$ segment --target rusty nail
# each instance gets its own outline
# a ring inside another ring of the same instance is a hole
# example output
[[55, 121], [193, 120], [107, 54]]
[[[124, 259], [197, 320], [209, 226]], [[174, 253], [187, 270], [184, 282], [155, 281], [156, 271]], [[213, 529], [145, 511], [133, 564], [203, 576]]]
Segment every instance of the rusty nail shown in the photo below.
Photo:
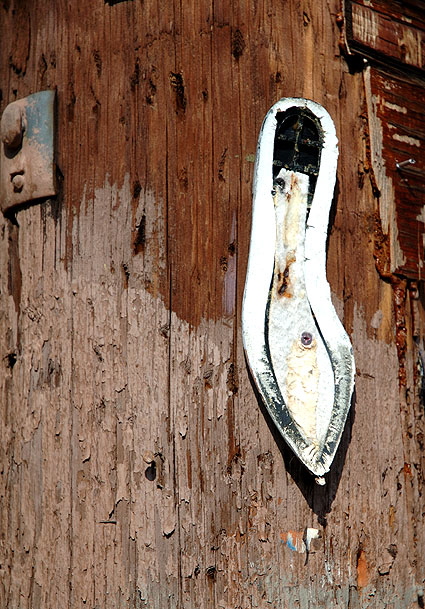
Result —
[[312, 343], [313, 337], [311, 333], [307, 332], [303, 332], [301, 335], [301, 342], [303, 346], [310, 346]]
[[410, 158], [406, 160], [401, 162], [396, 162], [396, 167], [397, 169], [401, 169], [406, 166], [410, 164], [415, 164], [416, 162], [417, 161], [413, 158]]

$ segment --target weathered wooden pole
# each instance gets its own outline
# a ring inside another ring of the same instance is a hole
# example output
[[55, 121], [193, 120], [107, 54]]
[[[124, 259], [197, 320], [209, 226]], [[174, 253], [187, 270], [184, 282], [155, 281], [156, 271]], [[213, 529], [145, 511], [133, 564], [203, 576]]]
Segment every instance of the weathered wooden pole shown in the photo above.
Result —
[[[423, 19], [420, 1], [400, 2], [327, 1], [237, 2], [72, 1], [4, 0], [0, 8], [1, 113], [9, 103], [41, 90], [56, 90], [57, 116], [55, 128], [58, 195], [29, 202], [0, 215], [0, 606], [10, 609], [237, 608], [423, 608], [425, 579], [423, 353], [424, 112]], [[355, 394], [339, 449], [324, 486], [320, 488], [276, 432], [249, 375], [241, 339], [241, 310], [251, 227], [253, 169], [259, 129], [268, 109], [282, 97], [310, 98], [323, 106], [334, 120], [339, 144], [338, 170], [327, 247], [327, 273], [334, 305], [353, 346], [356, 365]], [[307, 529], [316, 529], [318, 537], [305, 553]]]

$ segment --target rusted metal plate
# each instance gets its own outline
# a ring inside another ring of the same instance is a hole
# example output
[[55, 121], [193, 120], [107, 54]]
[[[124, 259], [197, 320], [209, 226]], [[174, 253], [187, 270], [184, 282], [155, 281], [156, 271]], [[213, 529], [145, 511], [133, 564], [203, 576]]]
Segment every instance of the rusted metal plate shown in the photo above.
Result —
[[[366, 81], [371, 148], [371, 160], [379, 196], [379, 206], [383, 232], [390, 235], [390, 271], [415, 279], [423, 279], [425, 275], [424, 260], [425, 216], [425, 142], [424, 111], [425, 87], [400, 79], [371, 67], [367, 72]], [[411, 158], [414, 162], [407, 163]]]
[[347, 417], [354, 383], [354, 362], [350, 341], [332, 305], [326, 275], [326, 244], [329, 213], [333, 193], [338, 152], [334, 125], [328, 113], [319, 105], [309, 100], [286, 98], [274, 105], [266, 116], [259, 138], [253, 193], [253, 213], [251, 243], [243, 306], [243, 338], [250, 369], [270, 415], [282, 435], [305, 466], [323, 482], [322, 476], [330, 469]]
[[23, 203], [56, 195], [56, 188], [54, 156], [54, 117], [55, 91], [42, 91], [11, 103], [5, 108], [1, 120], [1, 129], [2, 141], [0, 161], [1, 170], [0, 193], [2, 211], [6, 212], [10, 208]]
[[374, 0], [347, 0], [345, 4], [346, 30], [347, 41], [350, 49], [386, 61], [390, 60], [408, 65], [421, 70], [425, 69], [425, 26], [423, 6], [423, 2], [415, 2], [403, 3], [403, 11], [400, 11], [400, 3], [393, 0], [384, 1]]

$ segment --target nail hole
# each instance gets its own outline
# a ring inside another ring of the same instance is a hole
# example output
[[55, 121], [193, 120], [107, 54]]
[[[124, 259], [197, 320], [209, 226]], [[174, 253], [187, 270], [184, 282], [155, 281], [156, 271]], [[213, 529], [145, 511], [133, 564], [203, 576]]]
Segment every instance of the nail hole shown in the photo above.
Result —
[[5, 358], [7, 365], [8, 368], [13, 369], [14, 366], [17, 360], [17, 354], [13, 352], [7, 354]]
[[216, 581], [217, 571], [217, 569], [215, 565], [211, 565], [206, 568], [206, 574], [209, 579], [214, 582]]
[[146, 469], [145, 472], [145, 477], [150, 481], [154, 481], [156, 478], [157, 473], [156, 470], [156, 464], [154, 460]]

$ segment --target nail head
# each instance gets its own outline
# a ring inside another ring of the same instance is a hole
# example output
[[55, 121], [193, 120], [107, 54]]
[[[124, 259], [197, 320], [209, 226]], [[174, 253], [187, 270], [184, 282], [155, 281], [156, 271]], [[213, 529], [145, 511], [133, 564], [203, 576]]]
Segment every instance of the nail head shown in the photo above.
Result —
[[16, 175], [12, 178], [12, 181], [14, 192], [21, 192], [24, 186], [24, 179], [23, 175], [20, 174]]
[[304, 346], [311, 346], [313, 339], [313, 337], [311, 333], [307, 332], [303, 332], [301, 335], [301, 344]]

